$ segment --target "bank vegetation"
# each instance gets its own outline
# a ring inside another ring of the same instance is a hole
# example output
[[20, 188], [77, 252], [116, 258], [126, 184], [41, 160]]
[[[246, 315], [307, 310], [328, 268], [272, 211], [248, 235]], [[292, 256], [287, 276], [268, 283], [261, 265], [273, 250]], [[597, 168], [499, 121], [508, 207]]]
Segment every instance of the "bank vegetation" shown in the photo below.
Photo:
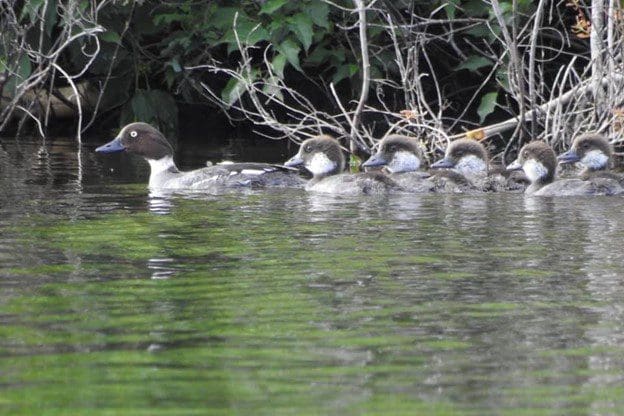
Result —
[[624, 20], [619, 0], [590, 1], [574, 0], [304, 0], [178, 1], [0, 0], [0, 132], [15, 134], [28, 127], [44, 137], [56, 126], [70, 126], [79, 142], [88, 130], [104, 125], [121, 125], [134, 120], [150, 122], [169, 133], [177, 131], [178, 111], [188, 105], [201, 106], [203, 112], [221, 111], [234, 122], [251, 122], [257, 133], [271, 139], [301, 140], [324, 131], [340, 138], [353, 154], [366, 154], [380, 137], [391, 132], [418, 136], [431, 154], [445, 147], [449, 141], [462, 136], [486, 141], [504, 159], [523, 143], [539, 137], [561, 148], [577, 133], [591, 130], [606, 133], [617, 145], [622, 139], [623, 108], [622, 47]]

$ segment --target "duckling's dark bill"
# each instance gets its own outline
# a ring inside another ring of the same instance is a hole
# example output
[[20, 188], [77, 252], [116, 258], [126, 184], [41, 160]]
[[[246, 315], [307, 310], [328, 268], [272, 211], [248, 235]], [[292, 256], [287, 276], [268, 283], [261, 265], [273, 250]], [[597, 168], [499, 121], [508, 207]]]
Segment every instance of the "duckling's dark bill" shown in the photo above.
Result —
[[452, 168], [456, 165], [453, 162], [446, 158], [443, 159], [438, 161], [431, 165], [430, 168]]
[[577, 153], [573, 150], [570, 150], [556, 157], [559, 163], [567, 164], [568, 163], [575, 163], [580, 161], [581, 159]]
[[121, 138], [118, 137], [107, 143], [95, 149], [96, 152], [103, 153], [109, 153], [120, 152], [126, 150], [124, 146], [121, 142]]
[[362, 164], [362, 167], [374, 167], [387, 165], [387, 161], [380, 155], [376, 154], [374, 155], [373, 155], [367, 160]]
[[304, 160], [297, 155], [295, 155], [290, 159], [285, 162], [284, 165], [286, 167], [294, 168], [300, 166], [304, 164]]

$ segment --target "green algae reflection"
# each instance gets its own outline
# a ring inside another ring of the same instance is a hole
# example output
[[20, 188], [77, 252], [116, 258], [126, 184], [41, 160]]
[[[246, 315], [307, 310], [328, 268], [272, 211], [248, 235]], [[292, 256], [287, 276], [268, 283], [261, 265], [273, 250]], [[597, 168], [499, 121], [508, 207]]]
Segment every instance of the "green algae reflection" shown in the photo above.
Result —
[[[590, 338], [606, 302], [594, 299], [580, 275], [559, 282], [557, 273], [523, 267], [545, 252], [547, 244], [514, 242], [511, 255], [474, 262], [484, 250], [505, 251], [490, 235], [500, 234], [500, 228], [480, 228], [476, 244], [462, 243], [469, 232], [438, 212], [437, 201], [425, 199], [422, 210], [430, 215], [402, 220], [383, 215], [383, 206], [344, 203], [337, 213], [309, 210], [304, 201], [253, 195], [208, 200], [177, 200], [167, 216], [138, 211], [119, 211], [83, 219], [30, 218], [8, 230], [22, 259], [1, 272], [6, 283], [0, 301], [0, 412], [8, 414], [89, 415], [319, 414], [404, 415], [506, 414], [511, 415], [609, 413], [623, 404], [621, 388], [595, 378], [614, 373], [610, 363], [622, 363], [624, 356], [617, 348], [600, 348]], [[605, 358], [605, 370], [593, 367], [588, 357]], [[45, 261], [31, 261], [45, 252]]]

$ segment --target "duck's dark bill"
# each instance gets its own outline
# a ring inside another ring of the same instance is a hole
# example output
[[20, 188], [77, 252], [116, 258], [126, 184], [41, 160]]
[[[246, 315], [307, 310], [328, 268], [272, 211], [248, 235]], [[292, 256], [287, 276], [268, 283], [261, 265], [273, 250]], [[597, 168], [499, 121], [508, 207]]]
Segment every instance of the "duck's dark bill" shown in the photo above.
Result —
[[433, 168], [453, 168], [454, 166], [454, 164], [450, 161], [447, 159], [445, 158], [436, 162], [429, 167]]
[[573, 163], [577, 162], [581, 159], [580, 158], [577, 153], [572, 150], [570, 150], [558, 156], [557, 158], [560, 163]]
[[382, 166], [387, 164], [386, 160], [381, 156], [377, 154], [375, 154], [362, 164], [362, 167], [373, 167]]
[[296, 155], [284, 163], [284, 166], [287, 167], [296, 167], [300, 166], [304, 164], [304, 160], [297, 155]]
[[95, 149], [97, 150], [94, 151], [101, 153], [111, 153], [123, 151], [125, 150], [125, 148], [121, 142], [121, 138], [115, 138], [115, 139]]

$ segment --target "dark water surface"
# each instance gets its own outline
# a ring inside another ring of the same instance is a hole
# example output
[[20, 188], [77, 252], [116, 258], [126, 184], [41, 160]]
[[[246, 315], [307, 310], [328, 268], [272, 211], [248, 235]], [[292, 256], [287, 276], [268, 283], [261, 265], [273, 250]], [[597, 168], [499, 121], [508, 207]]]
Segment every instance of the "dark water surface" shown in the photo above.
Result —
[[37, 415], [490, 415], [624, 415], [624, 253], [623, 198], [526, 198], [522, 195], [412, 195], [348, 199], [306, 194], [303, 190], [150, 197], [146, 188], [146, 165], [126, 156], [99, 157], [89, 145], [79, 151], [72, 143], [4, 142], [0, 154], [0, 414]]

